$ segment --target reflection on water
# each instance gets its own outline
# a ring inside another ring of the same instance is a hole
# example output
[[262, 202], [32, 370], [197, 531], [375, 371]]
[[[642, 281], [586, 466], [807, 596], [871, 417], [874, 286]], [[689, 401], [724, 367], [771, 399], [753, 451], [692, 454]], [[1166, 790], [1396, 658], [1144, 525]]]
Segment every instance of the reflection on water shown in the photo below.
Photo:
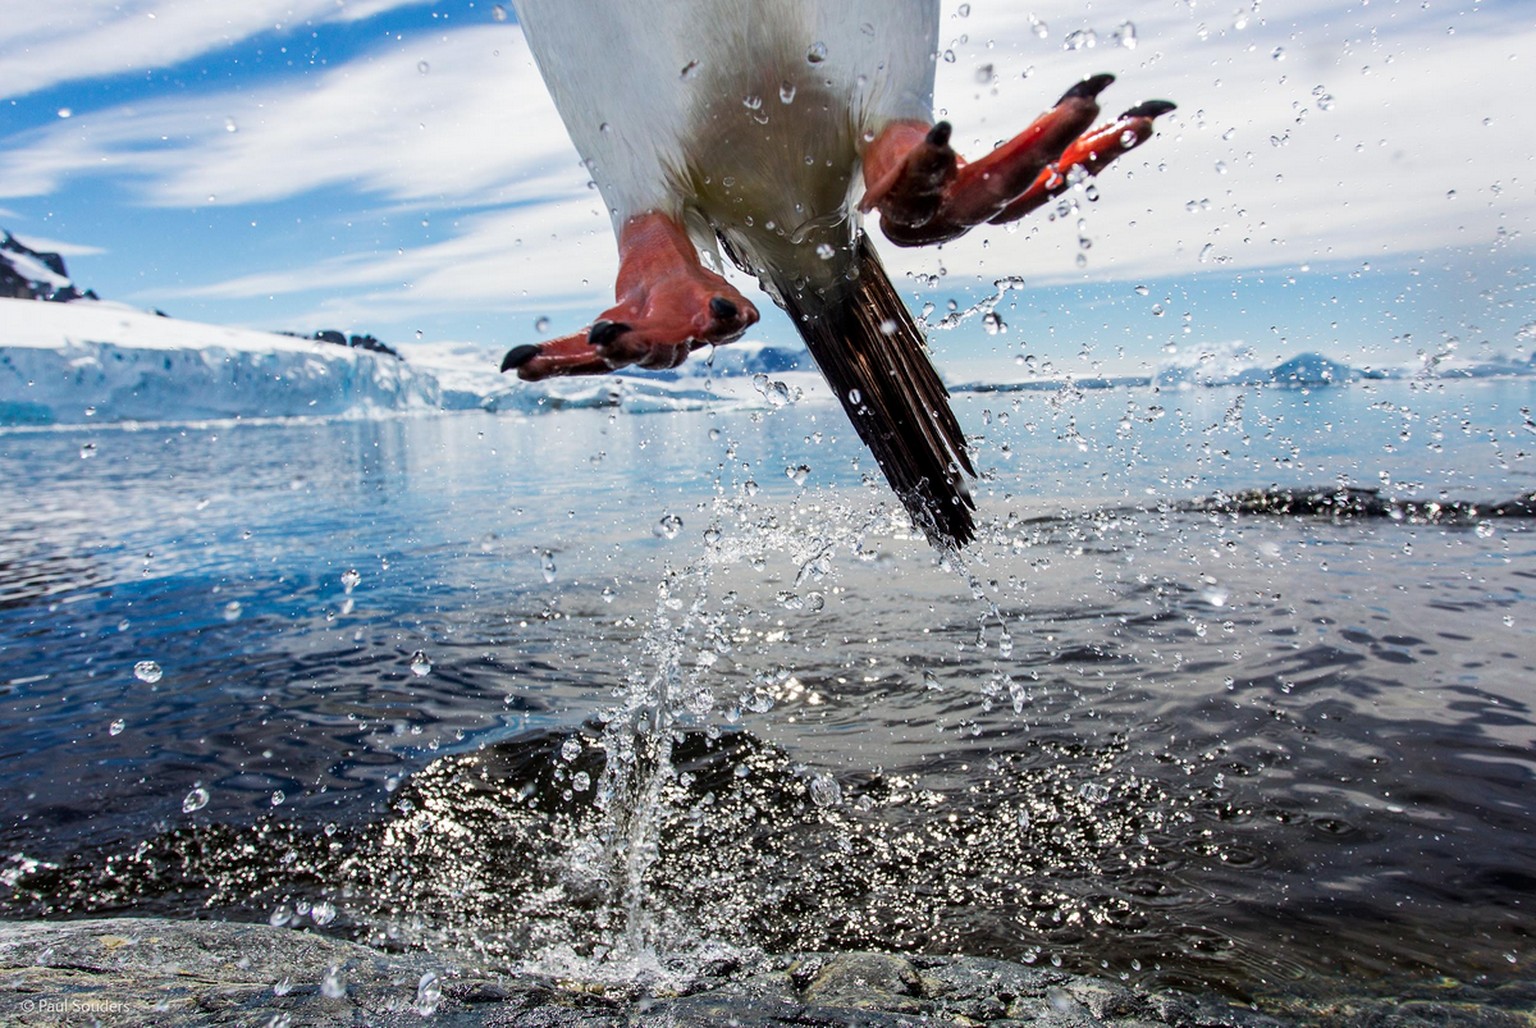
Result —
[[[941, 567], [876, 485], [832, 408], [794, 407], [766, 414], [542, 417], [0, 436], [0, 466], [19, 500], [0, 514], [0, 619], [5, 913], [209, 912], [356, 934], [379, 943], [473, 947], [493, 958], [600, 963], [635, 939], [678, 955], [708, 942], [782, 949], [856, 946], [986, 954], [1243, 993], [1281, 987], [1304, 974], [1520, 974], [1532, 928], [1533, 541], [1527, 519], [1470, 515], [1451, 523], [1189, 509], [1192, 497], [1268, 485], [1374, 486], [1383, 497], [1483, 501], [1530, 492], [1525, 383], [1422, 388], [1389, 383], [1314, 394], [1274, 390], [991, 396], [968, 409], [987, 466], [981, 539], [960, 568]], [[615, 787], [659, 793], [614, 863]], [[633, 776], [615, 783], [604, 762], [638, 724], [669, 729], [627, 753]], [[669, 692], [666, 720], [625, 701]], [[154, 683], [133, 675], [143, 659], [164, 669]], [[624, 873], [644, 879], [616, 908]]]

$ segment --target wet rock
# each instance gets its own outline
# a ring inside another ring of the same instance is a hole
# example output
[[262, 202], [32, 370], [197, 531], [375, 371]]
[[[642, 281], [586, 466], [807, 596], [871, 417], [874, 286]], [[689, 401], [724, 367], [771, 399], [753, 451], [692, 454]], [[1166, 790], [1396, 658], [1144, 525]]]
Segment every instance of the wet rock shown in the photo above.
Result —
[[341, 940], [268, 925], [125, 918], [51, 923], [0, 923], [0, 1023], [8, 1025], [331, 1025], [566, 1028], [703, 1028], [726, 1024], [750, 1028], [985, 1026], [992, 1028], [1278, 1028], [1289, 1025], [1498, 1028], [1536, 1023], [1536, 989], [1517, 982], [1480, 990], [1457, 982], [1391, 998], [1320, 992], [1263, 998], [1255, 1010], [1212, 997], [1142, 991], [1112, 981], [982, 958], [899, 956], [866, 953], [781, 955], [716, 960], [667, 995], [645, 995], [639, 983], [618, 988], [487, 969], [443, 954], [388, 954]]

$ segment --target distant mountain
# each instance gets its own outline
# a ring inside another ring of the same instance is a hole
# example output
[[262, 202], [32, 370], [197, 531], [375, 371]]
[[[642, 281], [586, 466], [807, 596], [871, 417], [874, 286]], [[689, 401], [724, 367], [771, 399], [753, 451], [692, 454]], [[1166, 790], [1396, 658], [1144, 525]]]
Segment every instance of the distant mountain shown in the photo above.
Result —
[[96, 294], [90, 290], [80, 291], [72, 281], [61, 254], [34, 250], [19, 241], [9, 231], [1, 230], [5, 233], [0, 245], [0, 297], [65, 302], [80, 299], [96, 299]]

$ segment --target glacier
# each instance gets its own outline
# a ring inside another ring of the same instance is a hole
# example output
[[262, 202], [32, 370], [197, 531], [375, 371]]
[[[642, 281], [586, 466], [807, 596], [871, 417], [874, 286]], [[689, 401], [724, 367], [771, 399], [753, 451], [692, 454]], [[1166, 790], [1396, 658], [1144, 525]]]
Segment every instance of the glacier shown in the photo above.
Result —
[[[815, 371], [795, 371], [800, 352], [764, 343], [742, 343], [700, 356], [672, 372], [522, 382], [498, 372], [499, 353], [469, 343], [411, 346], [410, 359], [291, 335], [192, 322], [106, 301], [81, 299], [66, 303], [0, 297], [0, 427], [312, 417], [370, 417], [469, 410], [534, 414], [581, 408], [614, 408], [630, 413], [778, 406], [789, 398], [826, 394]], [[769, 387], [767, 371], [782, 372]]]

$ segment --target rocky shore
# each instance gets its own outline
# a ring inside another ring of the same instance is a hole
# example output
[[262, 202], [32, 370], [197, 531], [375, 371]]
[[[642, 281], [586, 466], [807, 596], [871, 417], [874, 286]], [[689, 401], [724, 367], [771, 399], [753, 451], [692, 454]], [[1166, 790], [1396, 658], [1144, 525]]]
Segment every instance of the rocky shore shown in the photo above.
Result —
[[1162, 1026], [1370, 1025], [1375, 1026], [1536, 1026], [1536, 985], [1522, 983], [1484, 989], [1443, 981], [1425, 985], [1427, 993], [1396, 998], [1280, 998], [1242, 1007], [1219, 998], [1137, 990], [1113, 981], [983, 958], [895, 956], [871, 953], [806, 954], [719, 961], [681, 989], [604, 985], [523, 974], [494, 974], [430, 954], [389, 954], [328, 937], [254, 924], [124, 918], [76, 921], [0, 923], [0, 1022], [9, 1025], [316, 1025], [571, 1026], [701, 1028], [708, 1026], [898, 1026], [957, 1025], [1143, 1028]]

